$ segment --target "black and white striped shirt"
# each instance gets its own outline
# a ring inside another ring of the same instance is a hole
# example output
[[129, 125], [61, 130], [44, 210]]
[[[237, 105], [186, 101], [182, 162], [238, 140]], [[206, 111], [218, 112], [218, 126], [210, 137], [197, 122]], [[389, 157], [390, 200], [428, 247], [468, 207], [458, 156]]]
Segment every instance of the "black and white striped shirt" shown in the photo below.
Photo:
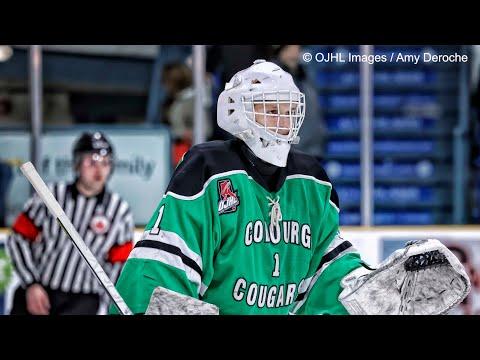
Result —
[[[72, 293], [92, 293], [103, 294], [103, 289], [83, 258], [55, 219], [50, 213], [36, 193], [25, 205], [23, 212], [19, 215], [12, 228], [12, 232], [7, 241], [7, 249], [24, 288], [33, 283], [39, 283], [54, 290]], [[59, 182], [48, 186], [82, 238], [114, 283], [132, 247], [134, 234], [134, 221], [128, 203], [117, 194], [104, 189], [99, 195], [88, 198], [79, 193], [75, 185]]]

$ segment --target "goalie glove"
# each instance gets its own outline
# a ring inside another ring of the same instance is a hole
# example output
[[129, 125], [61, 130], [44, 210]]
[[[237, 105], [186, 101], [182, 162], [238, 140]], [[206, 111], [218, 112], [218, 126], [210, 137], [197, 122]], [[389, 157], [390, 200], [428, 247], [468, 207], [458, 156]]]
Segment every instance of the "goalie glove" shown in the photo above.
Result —
[[361, 315], [431, 315], [444, 314], [463, 300], [468, 294], [471, 288], [470, 281], [462, 265], [452, 252], [436, 239], [409, 242], [405, 248], [396, 251], [387, 258], [376, 270], [364, 268], [358, 268], [343, 278], [341, 284], [344, 288], [339, 297], [340, 301], [350, 314]]

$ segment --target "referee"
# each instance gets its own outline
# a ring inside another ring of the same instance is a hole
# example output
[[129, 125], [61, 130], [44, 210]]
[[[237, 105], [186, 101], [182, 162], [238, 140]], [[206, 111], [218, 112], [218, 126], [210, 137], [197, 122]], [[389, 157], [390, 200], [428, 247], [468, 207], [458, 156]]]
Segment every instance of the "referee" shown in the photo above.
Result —
[[[43, 203], [36, 193], [27, 202], [22, 213], [17, 217], [7, 242], [7, 249], [22, 285], [15, 291], [11, 314], [55, 315], [60, 314], [96, 314], [100, 306], [100, 300], [105, 297], [105, 292], [78, 251]], [[132, 248], [134, 225], [133, 217], [128, 204], [117, 194], [106, 190], [106, 183], [112, 173], [114, 154], [112, 146], [101, 132], [82, 134], [76, 142], [73, 151], [75, 182], [67, 184], [60, 182], [48, 185], [50, 189], [81, 236], [113, 282], [117, 279], [119, 273]]]

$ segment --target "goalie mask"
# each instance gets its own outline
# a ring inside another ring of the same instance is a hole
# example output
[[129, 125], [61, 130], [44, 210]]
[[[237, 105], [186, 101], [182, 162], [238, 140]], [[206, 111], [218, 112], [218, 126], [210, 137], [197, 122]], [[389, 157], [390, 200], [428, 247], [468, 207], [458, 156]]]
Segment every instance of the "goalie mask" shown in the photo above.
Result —
[[277, 166], [285, 167], [291, 144], [299, 141], [298, 133], [305, 117], [305, 97], [294, 83], [292, 76], [273, 63], [262, 60], [256, 60], [252, 66], [238, 73], [226, 84], [225, 89], [219, 96], [217, 110], [217, 120], [218, 126], [244, 141], [258, 158]]

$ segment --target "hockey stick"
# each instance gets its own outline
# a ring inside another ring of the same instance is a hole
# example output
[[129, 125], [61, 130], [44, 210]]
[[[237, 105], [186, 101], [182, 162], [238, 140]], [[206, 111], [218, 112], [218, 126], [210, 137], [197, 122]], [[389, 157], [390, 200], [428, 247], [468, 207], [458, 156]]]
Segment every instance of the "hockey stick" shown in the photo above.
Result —
[[85, 243], [61, 207], [40, 176], [31, 162], [27, 162], [20, 166], [22, 172], [34, 188], [39, 196], [70, 238], [85, 260], [94, 274], [100, 282], [122, 315], [133, 315], [133, 314], [95, 257]]

